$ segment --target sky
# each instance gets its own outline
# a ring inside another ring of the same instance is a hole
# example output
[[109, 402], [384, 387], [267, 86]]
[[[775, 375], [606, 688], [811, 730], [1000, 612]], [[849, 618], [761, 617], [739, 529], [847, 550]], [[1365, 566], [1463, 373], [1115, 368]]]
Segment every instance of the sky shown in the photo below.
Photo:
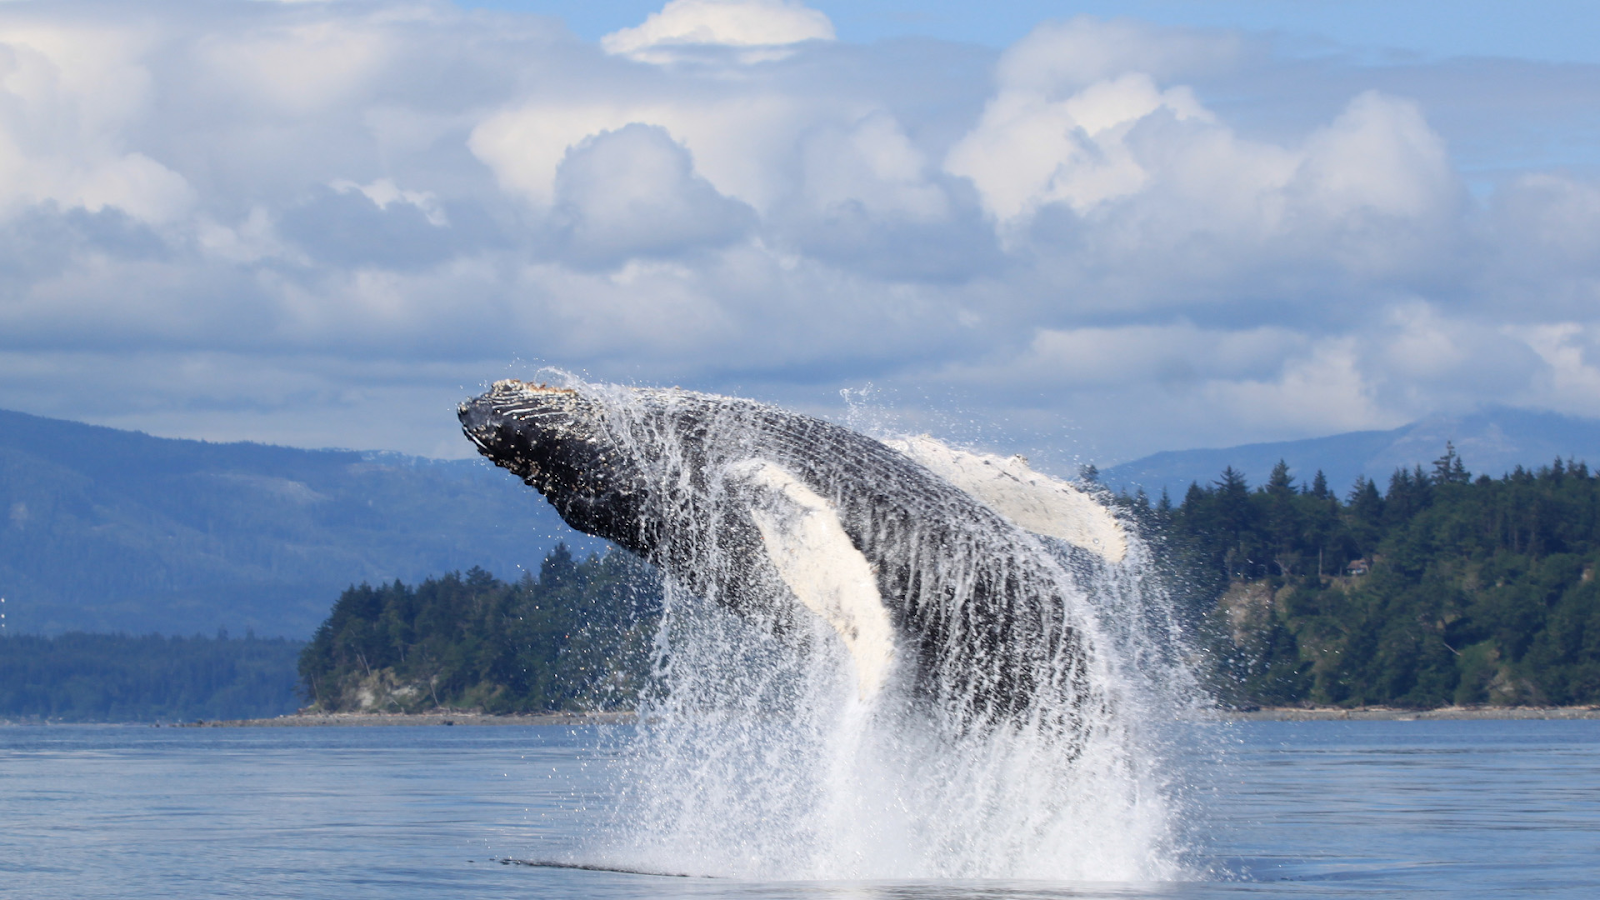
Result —
[[1379, 429], [1496, 404], [1600, 417], [1600, 48], [1600, 7], [1584, 3], [1247, 0], [1021, 3], [753, 0], [645, 2], [151, 0], [0, 2], [0, 407], [174, 436], [465, 457], [452, 406], [498, 377], [552, 378], [547, 366], [589, 379], [741, 394], [876, 429], [925, 431], [1068, 470], [1171, 450]]

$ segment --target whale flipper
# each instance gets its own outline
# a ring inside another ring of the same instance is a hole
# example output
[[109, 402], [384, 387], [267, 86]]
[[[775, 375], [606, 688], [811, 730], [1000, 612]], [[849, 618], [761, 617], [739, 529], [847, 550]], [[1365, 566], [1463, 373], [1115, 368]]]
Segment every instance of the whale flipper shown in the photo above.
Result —
[[887, 440], [883, 443], [900, 452], [1027, 531], [1060, 540], [1098, 554], [1114, 564], [1123, 561], [1129, 542], [1124, 528], [1111, 512], [1076, 487], [1032, 470], [1021, 456], [1003, 458], [955, 449], [927, 435], [917, 437]]
[[761, 536], [767, 556], [796, 598], [830, 625], [840, 635], [854, 661], [860, 698], [868, 701], [881, 690], [888, 677], [895, 653], [892, 624], [870, 563], [851, 541], [833, 505], [789, 472], [772, 462], [753, 460], [736, 466], [733, 474], [747, 485], [751, 499], [750, 515]]

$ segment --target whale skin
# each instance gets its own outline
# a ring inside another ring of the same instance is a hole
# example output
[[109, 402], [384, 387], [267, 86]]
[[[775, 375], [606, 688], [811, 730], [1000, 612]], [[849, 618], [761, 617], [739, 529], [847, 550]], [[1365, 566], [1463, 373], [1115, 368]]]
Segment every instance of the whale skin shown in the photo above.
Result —
[[781, 629], [801, 615], [820, 615], [849, 647], [862, 699], [872, 700], [893, 682], [963, 728], [1096, 701], [1086, 675], [1091, 646], [1064, 593], [1072, 589], [1072, 578], [1042, 540], [902, 451], [847, 427], [751, 400], [686, 391], [599, 385], [560, 387], [504, 380], [458, 408], [464, 432], [482, 454], [541, 493], [573, 528], [608, 540], [656, 565], [688, 589]]

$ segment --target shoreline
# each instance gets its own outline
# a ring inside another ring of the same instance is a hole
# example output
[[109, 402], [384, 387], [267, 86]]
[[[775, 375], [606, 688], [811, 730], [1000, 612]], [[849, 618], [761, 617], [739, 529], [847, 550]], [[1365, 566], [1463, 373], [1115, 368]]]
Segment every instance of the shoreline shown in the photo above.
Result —
[[[375, 713], [296, 713], [275, 718], [170, 724], [161, 727], [231, 727], [432, 726], [443, 725], [490, 726], [502, 725], [569, 726], [633, 724], [637, 714], [628, 712], [519, 714], [492, 715], [479, 712]], [[1247, 710], [1219, 709], [1208, 712], [1206, 717], [1229, 721], [1403, 721], [1426, 720], [1561, 720], [1600, 719], [1600, 706], [1570, 707], [1446, 707], [1426, 710], [1384, 707], [1341, 708], [1333, 707], [1267, 707]]]
[[[0, 726], [123, 725], [137, 727], [188, 728], [316, 727], [525, 726], [553, 726], [580, 727], [634, 723], [637, 715], [630, 711], [579, 713], [493, 714], [471, 711], [437, 711], [422, 713], [293, 713], [271, 718], [177, 722], [62, 722], [0, 719]], [[1383, 707], [1341, 708], [1319, 707], [1267, 707], [1247, 710], [1216, 709], [1199, 712], [1201, 718], [1218, 721], [1270, 721], [1293, 722], [1332, 721], [1458, 721], [1481, 720], [1600, 720], [1600, 706], [1569, 707], [1448, 707], [1433, 709], [1412, 709]]]
[[1404, 721], [1427, 720], [1557, 720], [1600, 719], [1600, 707], [1577, 706], [1573, 707], [1444, 707], [1432, 709], [1414, 709], [1383, 707], [1340, 708], [1334, 707], [1269, 707], [1247, 710], [1215, 710], [1215, 718], [1232, 721]]
[[321, 727], [478, 726], [529, 725], [536, 726], [580, 726], [633, 723], [636, 715], [631, 712], [512, 714], [495, 715], [472, 711], [458, 712], [436, 711], [422, 713], [297, 713], [264, 719], [201, 721], [182, 723], [161, 723], [155, 727]]

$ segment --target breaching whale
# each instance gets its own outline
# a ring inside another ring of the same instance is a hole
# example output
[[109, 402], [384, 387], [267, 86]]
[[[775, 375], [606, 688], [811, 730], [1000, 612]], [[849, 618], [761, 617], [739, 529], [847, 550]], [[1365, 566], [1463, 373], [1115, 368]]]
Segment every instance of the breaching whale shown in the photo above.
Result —
[[1085, 677], [1090, 640], [1063, 592], [1072, 581], [1045, 543], [1056, 540], [1115, 562], [1127, 551], [1127, 537], [1117, 519], [1078, 489], [1030, 470], [1020, 457], [1004, 459], [956, 450], [927, 437], [884, 443], [839, 425], [749, 400], [686, 391], [583, 384], [563, 388], [509, 380], [458, 407], [464, 432], [485, 456], [543, 494], [571, 527], [607, 539], [651, 562], [698, 595], [779, 624], [810, 613], [826, 622], [848, 649], [860, 695], [868, 701], [897, 679], [961, 724], [991, 721], [1096, 701]]

